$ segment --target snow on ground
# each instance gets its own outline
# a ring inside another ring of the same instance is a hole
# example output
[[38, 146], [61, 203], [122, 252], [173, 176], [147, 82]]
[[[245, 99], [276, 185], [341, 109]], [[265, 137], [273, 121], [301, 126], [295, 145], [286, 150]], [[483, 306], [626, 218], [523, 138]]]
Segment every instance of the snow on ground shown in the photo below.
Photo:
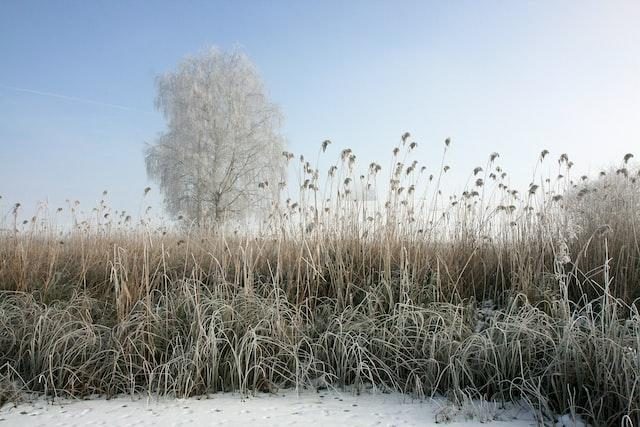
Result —
[[566, 414], [559, 417], [558, 418], [553, 427], [589, 427], [589, 423], [588, 425], [581, 417], [575, 416], [575, 417], [570, 414]]
[[469, 427], [483, 425], [489, 422], [496, 426], [516, 427], [537, 425], [532, 413], [514, 406], [503, 408], [498, 404], [483, 402], [468, 402], [460, 409], [443, 399], [419, 401], [402, 394], [365, 393], [358, 395], [333, 391], [303, 391], [298, 396], [293, 389], [275, 394], [260, 394], [248, 397], [230, 393], [213, 394], [206, 398], [178, 399], [122, 396], [109, 400], [98, 398], [86, 400], [70, 400], [58, 399], [53, 403], [40, 398], [15, 406], [8, 403], [0, 409], [0, 426], [182, 426], [186, 425], [203, 426], [319, 426], [425, 426], [446, 424], [459, 427], [464, 426]]

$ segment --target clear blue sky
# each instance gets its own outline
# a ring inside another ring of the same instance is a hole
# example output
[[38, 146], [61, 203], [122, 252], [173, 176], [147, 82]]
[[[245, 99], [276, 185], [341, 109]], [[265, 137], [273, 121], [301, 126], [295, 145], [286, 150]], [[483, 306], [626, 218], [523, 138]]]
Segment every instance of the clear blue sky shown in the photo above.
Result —
[[500, 151], [503, 166], [525, 185], [541, 149], [548, 148], [554, 157], [567, 151], [579, 170], [592, 173], [640, 147], [640, 1], [437, 1], [190, 1], [186, 2], [100, 1], [5, 1], [0, 2], [0, 196], [0, 219], [17, 200], [28, 207], [45, 198], [56, 207], [69, 197], [91, 207], [107, 188], [114, 207], [137, 211], [146, 181], [142, 149], [164, 128], [162, 117], [154, 111], [154, 76], [173, 68], [182, 57], [212, 45], [228, 48], [239, 44], [256, 63], [274, 101], [280, 104], [286, 120], [284, 129], [290, 151], [315, 156], [320, 142], [328, 137], [334, 141], [334, 153], [345, 146], [353, 149], [362, 163], [376, 160], [387, 166], [390, 151], [402, 132], [409, 130], [421, 146], [421, 162], [436, 166], [443, 138], [452, 136], [451, 170], [466, 178], [470, 168], [483, 163], [490, 152]]

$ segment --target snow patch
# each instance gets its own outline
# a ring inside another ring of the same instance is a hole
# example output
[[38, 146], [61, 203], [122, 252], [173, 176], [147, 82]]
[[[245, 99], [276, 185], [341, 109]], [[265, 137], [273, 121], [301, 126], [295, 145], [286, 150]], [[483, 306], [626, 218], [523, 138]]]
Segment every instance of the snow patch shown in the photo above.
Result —
[[518, 427], [538, 425], [532, 413], [512, 405], [499, 405], [491, 403], [470, 401], [459, 407], [442, 398], [419, 401], [398, 393], [363, 393], [357, 395], [329, 390], [320, 392], [304, 391], [297, 395], [294, 389], [274, 394], [260, 394], [248, 397], [232, 393], [221, 393], [199, 398], [175, 399], [144, 396], [121, 396], [108, 400], [96, 397], [85, 400], [58, 399], [53, 403], [41, 398], [16, 405], [6, 405], [0, 409], [0, 425], [41, 426], [55, 425], [60, 426], [83, 425], [106, 426], [175, 426], [196, 425], [219, 426], [230, 425], [234, 427], [256, 425], [261, 427], [280, 426], [428, 426], [443, 423], [454, 426], [474, 427], [488, 423]]

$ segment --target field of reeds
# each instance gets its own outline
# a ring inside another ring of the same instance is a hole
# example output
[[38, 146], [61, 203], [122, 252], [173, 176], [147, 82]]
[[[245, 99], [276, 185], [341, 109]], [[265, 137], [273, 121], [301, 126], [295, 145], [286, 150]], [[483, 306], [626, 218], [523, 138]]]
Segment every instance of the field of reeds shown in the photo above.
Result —
[[[570, 157], [541, 153], [535, 177], [527, 188], [515, 190], [495, 152], [469, 174], [468, 186], [459, 194], [445, 195], [441, 183], [450, 172], [446, 155], [451, 143], [447, 139], [439, 168], [431, 172], [413, 160], [417, 146], [405, 133], [387, 166], [373, 163], [361, 169], [349, 148], [337, 153], [337, 162], [321, 172], [316, 164], [283, 152], [283, 157], [300, 182], [260, 184], [281, 186], [282, 200], [267, 217], [249, 227], [193, 228], [185, 218], [170, 227], [155, 226], [151, 218], [113, 211], [105, 201], [85, 215], [75, 203], [24, 219], [19, 205], [12, 205], [0, 241], [0, 400], [15, 400], [24, 392], [41, 392], [53, 397], [95, 394], [152, 393], [175, 396], [192, 396], [221, 391], [270, 392], [284, 388], [327, 387], [402, 391], [420, 398], [443, 393], [455, 404], [470, 399], [517, 401], [534, 409], [543, 423], [552, 421], [554, 414], [578, 413], [595, 425], [640, 424], [640, 315], [636, 301], [640, 294], [640, 177], [630, 154], [599, 176], [573, 177]], [[319, 156], [329, 156], [329, 141], [322, 144]]]

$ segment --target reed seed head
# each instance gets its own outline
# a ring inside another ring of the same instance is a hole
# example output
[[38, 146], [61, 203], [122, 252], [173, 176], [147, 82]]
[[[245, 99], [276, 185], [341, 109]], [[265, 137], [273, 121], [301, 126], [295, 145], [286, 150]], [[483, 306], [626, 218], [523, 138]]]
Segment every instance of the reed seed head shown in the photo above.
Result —
[[549, 151], [545, 149], [541, 152], [540, 157], [541, 162], [544, 158], [549, 154]]

